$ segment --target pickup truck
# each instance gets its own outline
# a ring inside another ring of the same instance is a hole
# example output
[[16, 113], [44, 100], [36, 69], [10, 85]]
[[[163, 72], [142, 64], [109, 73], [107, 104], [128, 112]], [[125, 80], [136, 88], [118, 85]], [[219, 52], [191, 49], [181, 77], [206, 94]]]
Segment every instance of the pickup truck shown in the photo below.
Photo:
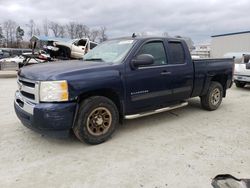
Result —
[[109, 139], [116, 129], [118, 124], [123, 122], [123, 119], [133, 119], [185, 106], [188, 104], [187, 99], [195, 97], [200, 97], [202, 107], [210, 111], [215, 110], [220, 106], [223, 97], [225, 97], [227, 89], [231, 87], [233, 74], [233, 59], [216, 59], [192, 60], [187, 45], [184, 40], [175, 38], [153, 37], [128, 37], [124, 38], [113, 39], [102, 43], [85, 55], [83, 60], [75, 60], [34, 65], [23, 68], [18, 72], [18, 84], [19, 88], [16, 92], [14, 104], [16, 113], [18, 117], [24, 125], [40, 133], [55, 136], [67, 136], [72, 130], [79, 140], [90, 144], [99, 144]]
[[235, 63], [234, 80], [236, 87], [241, 88], [245, 87], [246, 84], [250, 84], [250, 54], [243, 54], [242, 57], [240, 61], [236, 61]]

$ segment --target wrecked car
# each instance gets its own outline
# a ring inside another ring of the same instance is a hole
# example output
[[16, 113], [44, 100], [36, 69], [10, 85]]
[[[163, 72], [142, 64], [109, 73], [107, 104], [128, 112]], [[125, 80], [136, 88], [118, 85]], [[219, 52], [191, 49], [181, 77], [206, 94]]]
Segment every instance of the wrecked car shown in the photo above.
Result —
[[49, 54], [51, 58], [64, 60], [73, 59], [82, 59], [84, 54], [85, 54], [92, 49], [98, 45], [96, 42], [91, 41], [87, 38], [74, 39], [62, 38], [55, 37], [37, 36], [33, 36], [30, 40], [33, 44], [32, 46], [38, 47], [38, 48], [42, 49]]
[[62, 56], [69, 57], [75, 59], [79, 59], [83, 58], [83, 55], [87, 53], [90, 50], [97, 46], [97, 43], [93, 42], [86, 38], [81, 38], [83, 39], [74, 39], [66, 42], [58, 41], [54, 42], [54, 46], [60, 48], [58, 49], [64, 53], [64, 55]]

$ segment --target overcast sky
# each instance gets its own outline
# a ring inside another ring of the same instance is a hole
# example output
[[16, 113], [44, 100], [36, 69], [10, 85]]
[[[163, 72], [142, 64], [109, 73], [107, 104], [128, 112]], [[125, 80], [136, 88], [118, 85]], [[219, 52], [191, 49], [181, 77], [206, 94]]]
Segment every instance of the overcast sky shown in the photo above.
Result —
[[250, 0], [187, 0], [77, 0], [4, 0], [0, 0], [0, 23], [7, 19], [12, 19], [24, 26], [30, 19], [34, 19], [38, 23], [47, 18], [48, 20], [57, 21], [61, 23], [65, 23], [69, 21], [74, 21], [81, 22], [91, 27], [107, 26], [108, 32], [108, 37], [126, 36], [130, 35], [134, 32], [146, 32], [158, 35], [167, 32], [172, 36], [178, 35], [191, 37], [196, 42], [208, 41], [211, 35], [224, 33], [250, 30]]

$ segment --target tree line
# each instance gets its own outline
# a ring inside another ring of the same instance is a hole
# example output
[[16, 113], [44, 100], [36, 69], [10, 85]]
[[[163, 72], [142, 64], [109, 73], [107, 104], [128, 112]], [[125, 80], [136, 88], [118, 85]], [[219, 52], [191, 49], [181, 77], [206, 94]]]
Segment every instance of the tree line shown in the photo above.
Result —
[[[97, 42], [102, 42], [107, 40], [107, 30], [105, 26], [102, 26], [98, 28], [91, 28], [86, 25], [82, 23], [76, 22], [70, 22], [63, 24], [45, 19], [42, 23], [38, 24], [32, 19], [23, 26], [21, 26], [13, 20], [7, 20], [0, 24], [0, 47], [15, 48], [25, 48], [29, 46], [29, 41], [25, 40], [25, 35], [28, 39], [35, 35], [40, 36], [40, 35], [45, 36], [53, 37], [70, 38], [72, 39], [77, 38], [88, 38], [92, 41]], [[24, 28], [25, 25], [25, 30]]]

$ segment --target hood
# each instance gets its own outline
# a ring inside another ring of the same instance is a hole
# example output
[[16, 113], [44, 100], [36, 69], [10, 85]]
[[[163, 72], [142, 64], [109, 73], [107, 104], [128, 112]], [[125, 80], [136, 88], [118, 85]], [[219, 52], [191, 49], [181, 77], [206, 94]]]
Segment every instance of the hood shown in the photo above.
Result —
[[57, 76], [64, 75], [69, 75], [73, 73], [74, 72], [79, 72], [92, 70], [93, 71], [99, 68], [111, 66], [113, 64], [111, 63], [98, 62], [92, 61], [75, 60], [71, 60], [69, 61], [61, 61], [45, 63], [42, 63], [34, 65], [27, 66], [20, 69], [18, 73], [19, 76], [22, 77], [32, 80], [38, 81], [51, 80], [55, 80]]

